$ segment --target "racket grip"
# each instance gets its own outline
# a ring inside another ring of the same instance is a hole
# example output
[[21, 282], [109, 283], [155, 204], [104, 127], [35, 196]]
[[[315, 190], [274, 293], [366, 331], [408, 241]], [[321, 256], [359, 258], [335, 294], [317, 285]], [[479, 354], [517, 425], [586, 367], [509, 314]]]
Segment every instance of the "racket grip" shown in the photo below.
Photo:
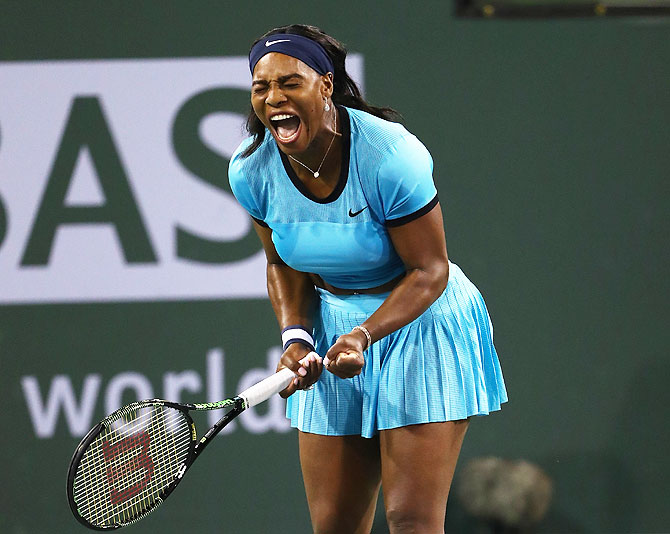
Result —
[[[252, 407], [263, 402], [275, 394], [285, 389], [296, 376], [289, 368], [284, 368], [279, 371], [245, 390], [237, 395], [244, 400], [247, 408]], [[301, 363], [305, 361], [312, 355], [318, 356], [315, 352], [311, 352], [301, 360]]]

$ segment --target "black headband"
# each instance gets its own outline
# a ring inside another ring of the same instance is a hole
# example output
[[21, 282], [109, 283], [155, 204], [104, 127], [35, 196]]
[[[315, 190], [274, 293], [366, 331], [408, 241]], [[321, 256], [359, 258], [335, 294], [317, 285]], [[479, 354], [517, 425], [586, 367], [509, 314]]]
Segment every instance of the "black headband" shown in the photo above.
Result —
[[330, 58], [322, 46], [316, 42], [306, 37], [295, 34], [274, 34], [256, 43], [252, 48], [249, 55], [249, 66], [252, 74], [257, 63], [266, 53], [276, 52], [297, 58], [306, 64], [318, 73], [323, 75], [329, 72], [334, 73], [334, 67]]

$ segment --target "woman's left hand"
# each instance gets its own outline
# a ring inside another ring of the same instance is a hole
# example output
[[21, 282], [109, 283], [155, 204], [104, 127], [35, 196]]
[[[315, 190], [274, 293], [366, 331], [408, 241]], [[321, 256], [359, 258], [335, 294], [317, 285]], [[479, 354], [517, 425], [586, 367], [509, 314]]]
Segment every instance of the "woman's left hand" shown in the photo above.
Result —
[[362, 341], [360, 332], [351, 332], [351, 333], [340, 336], [327, 352], [323, 362], [324, 367], [329, 371], [342, 379], [351, 378], [360, 374], [365, 362], [363, 354], [367, 340]]
[[309, 349], [300, 343], [292, 343], [283, 354], [277, 366], [277, 372], [284, 368], [288, 368], [298, 375], [290, 383], [284, 390], [279, 393], [281, 397], [286, 398], [293, 394], [297, 389], [310, 389], [319, 378], [322, 371], [322, 358], [315, 353], [309, 354]]

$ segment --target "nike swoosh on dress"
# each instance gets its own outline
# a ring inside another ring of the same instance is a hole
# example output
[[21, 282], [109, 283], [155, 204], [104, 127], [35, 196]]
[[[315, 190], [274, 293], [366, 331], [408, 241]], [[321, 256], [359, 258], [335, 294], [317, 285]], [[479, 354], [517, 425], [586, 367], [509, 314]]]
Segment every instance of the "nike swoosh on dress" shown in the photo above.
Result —
[[350, 209], [348, 214], [350, 217], [354, 217], [356, 216], [365, 210], [368, 206], [366, 206], [361, 209], [355, 212], [352, 211], [352, 209]]

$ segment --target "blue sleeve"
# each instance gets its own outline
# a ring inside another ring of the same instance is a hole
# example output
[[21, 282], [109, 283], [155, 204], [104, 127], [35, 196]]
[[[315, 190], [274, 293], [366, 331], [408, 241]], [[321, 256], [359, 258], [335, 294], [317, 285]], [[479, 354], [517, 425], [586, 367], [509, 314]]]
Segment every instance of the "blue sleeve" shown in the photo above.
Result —
[[231, 189], [236, 199], [249, 214], [258, 222], [263, 225], [263, 216], [259, 209], [257, 201], [254, 196], [244, 172], [243, 159], [240, 155], [241, 150], [247, 146], [243, 143], [236, 151], [231, 158], [228, 169], [228, 178]]
[[405, 135], [395, 143], [393, 147], [380, 166], [378, 173], [378, 184], [385, 220], [387, 226], [399, 226], [417, 218], [431, 210], [437, 203], [437, 192], [432, 176], [433, 162], [429, 152], [421, 142], [413, 135]]

